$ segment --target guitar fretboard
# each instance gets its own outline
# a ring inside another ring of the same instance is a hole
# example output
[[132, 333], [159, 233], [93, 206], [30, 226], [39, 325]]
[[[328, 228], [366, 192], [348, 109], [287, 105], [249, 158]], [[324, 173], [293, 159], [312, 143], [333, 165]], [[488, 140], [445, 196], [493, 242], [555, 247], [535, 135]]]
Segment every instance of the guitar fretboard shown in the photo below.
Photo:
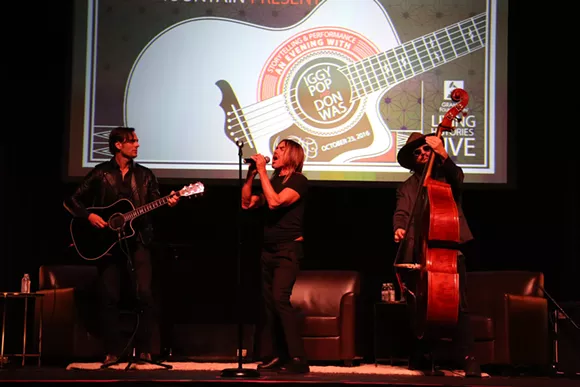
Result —
[[168, 203], [168, 199], [169, 199], [171, 195], [163, 197], [147, 204], [143, 206], [139, 207], [132, 211], [128, 212], [124, 214], [125, 221], [129, 221], [134, 219], [144, 214], [162, 206]]
[[486, 12], [410, 41], [402, 45], [382, 53], [371, 56], [355, 63], [340, 68], [341, 72], [349, 78], [352, 88], [352, 100], [355, 101], [375, 91], [387, 88], [427, 71], [484, 47], [486, 43]]

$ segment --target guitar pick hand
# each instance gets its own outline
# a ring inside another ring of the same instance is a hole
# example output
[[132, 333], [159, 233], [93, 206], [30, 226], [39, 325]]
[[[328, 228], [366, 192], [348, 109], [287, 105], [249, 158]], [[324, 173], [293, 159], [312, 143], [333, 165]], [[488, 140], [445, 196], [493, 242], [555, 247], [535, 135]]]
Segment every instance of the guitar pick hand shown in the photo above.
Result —
[[97, 228], [103, 228], [107, 226], [107, 222], [104, 221], [102, 217], [96, 214], [92, 213], [88, 216], [88, 219], [91, 224], [92, 225]]

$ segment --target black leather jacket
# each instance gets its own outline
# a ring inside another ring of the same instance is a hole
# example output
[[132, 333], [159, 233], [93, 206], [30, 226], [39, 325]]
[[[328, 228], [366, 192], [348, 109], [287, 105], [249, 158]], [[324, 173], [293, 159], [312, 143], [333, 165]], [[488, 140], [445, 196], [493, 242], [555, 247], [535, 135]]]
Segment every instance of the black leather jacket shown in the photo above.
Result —
[[[86, 207], [105, 207], [114, 203], [122, 197], [117, 181], [121, 174], [120, 169], [114, 158], [110, 160], [99, 164], [85, 176], [82, 182], [71, 196], [64, 201], [64, 206], [73, 216], [87, 218], [90, 213]], [[133, 162], [130, 168], [132, 175], [131, 185], [132, 191], [131, 201], [136, 208], [161, 198], [157, 179], [151, 170], [137, 163]], [[136, 219], [133, 225], [143, 243], [147, 244], [153, 239], [153, 229], [151, 220], [146, 214]]]

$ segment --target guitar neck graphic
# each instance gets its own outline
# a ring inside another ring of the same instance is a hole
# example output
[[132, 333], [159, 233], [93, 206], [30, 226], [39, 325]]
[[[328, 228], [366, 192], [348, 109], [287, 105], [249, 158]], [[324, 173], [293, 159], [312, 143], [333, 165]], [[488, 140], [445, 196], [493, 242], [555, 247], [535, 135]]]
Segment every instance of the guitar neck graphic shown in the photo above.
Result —
[[486, 14], [482, 13], [476, 16], [415, 39], [400, 46], [379, 54], [368, 57], [356, 63], [339, 68], [349, 79], [352, 89], [353, 100], [359, 99], [373, 92], [390, 88], [397, 84], [440, 66], [485, 47], [486, 39]]
[[[485, 47], [486, 43], [486, 14], [482, 13], [415, 39], [391, 49], [351, 63], [323, 50], [299, 65], [303, 68], [317, 69], [320, 77], [324, 76], [329, 85], [346, 84], [344, 89], [317, 90], [320, 94], [309, 109], [303, 99], [315, 95], [299, 89], [304, 82], [292, 83], [280, 94], [245, 107], [241, 106], [232, 88], [226, 80], [221, 80], [216, 83], [222, 93], [221, 106], [226, 115], [224, 130], [227, 137], [234, 142], [241, 140], [246, 144], [246, 154], [263, 153], [275, 148], [277, 141], [283, 138], [290, 138], [300, 141], [305, 148], [308, 162], [331, 162], [343, 157], [342, 161], [350, 161], [358, 157], [371, 156], [384, 152], [393, 141], [391, 133], [384, 133], [370, 123], [365, 107], [367, 97], [383, 92], [402, 82]], [[378, 141], [385, 143], [385, 147], [377, 147], [373, 154], [367, 150]], [[297, 70], [294, 74], [298, 79], [301, 70]], [[344, 117], [341, 121], [334, 117]]]

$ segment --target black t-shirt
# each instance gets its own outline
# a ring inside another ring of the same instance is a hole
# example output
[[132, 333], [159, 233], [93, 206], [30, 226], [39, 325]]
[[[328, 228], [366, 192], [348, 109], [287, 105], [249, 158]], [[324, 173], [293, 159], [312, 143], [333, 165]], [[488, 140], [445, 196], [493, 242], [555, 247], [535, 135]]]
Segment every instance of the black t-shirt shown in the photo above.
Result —
[[300, 196], [298, 200], [290, 206], [282, 207], [272, 210], [266, 207], [266, 216], [264, 230], [264, 243], [278, 243], [292, 241], [303, 235], [303, 219], [304, 215], [305, 199], [308, 189], [308, 180], [304, 174], [294, 172], [284, 184], [283, 181], [286, 176], [274, 176], [271, 180], [272, 187], [276, 193], [280, 193], [284, 188], [290, 188], [297, 192]]
[[132, 198], [133, 194], [132, 189], [132, 176], [133, 172], [131, 167], [123, 178], [121, 171], [116, 171], [117, 177], [117, 182], [119, 189], [119, 198], [123, 198], [128, 199], [133, 202]]
[[112, 165], [114, 165], [114, 169], [113, 174], [115, 178], [116, 182], [115, 182], [117, 189], [118, 199], [127, 199], [133, 202], [133, 192], [132, 181], [133, 171], [134, 165], [132, 160], [128, 165], [128, 169], [127, 173], [123, 177], [120, 167], [114, 159], [112, 161]]

